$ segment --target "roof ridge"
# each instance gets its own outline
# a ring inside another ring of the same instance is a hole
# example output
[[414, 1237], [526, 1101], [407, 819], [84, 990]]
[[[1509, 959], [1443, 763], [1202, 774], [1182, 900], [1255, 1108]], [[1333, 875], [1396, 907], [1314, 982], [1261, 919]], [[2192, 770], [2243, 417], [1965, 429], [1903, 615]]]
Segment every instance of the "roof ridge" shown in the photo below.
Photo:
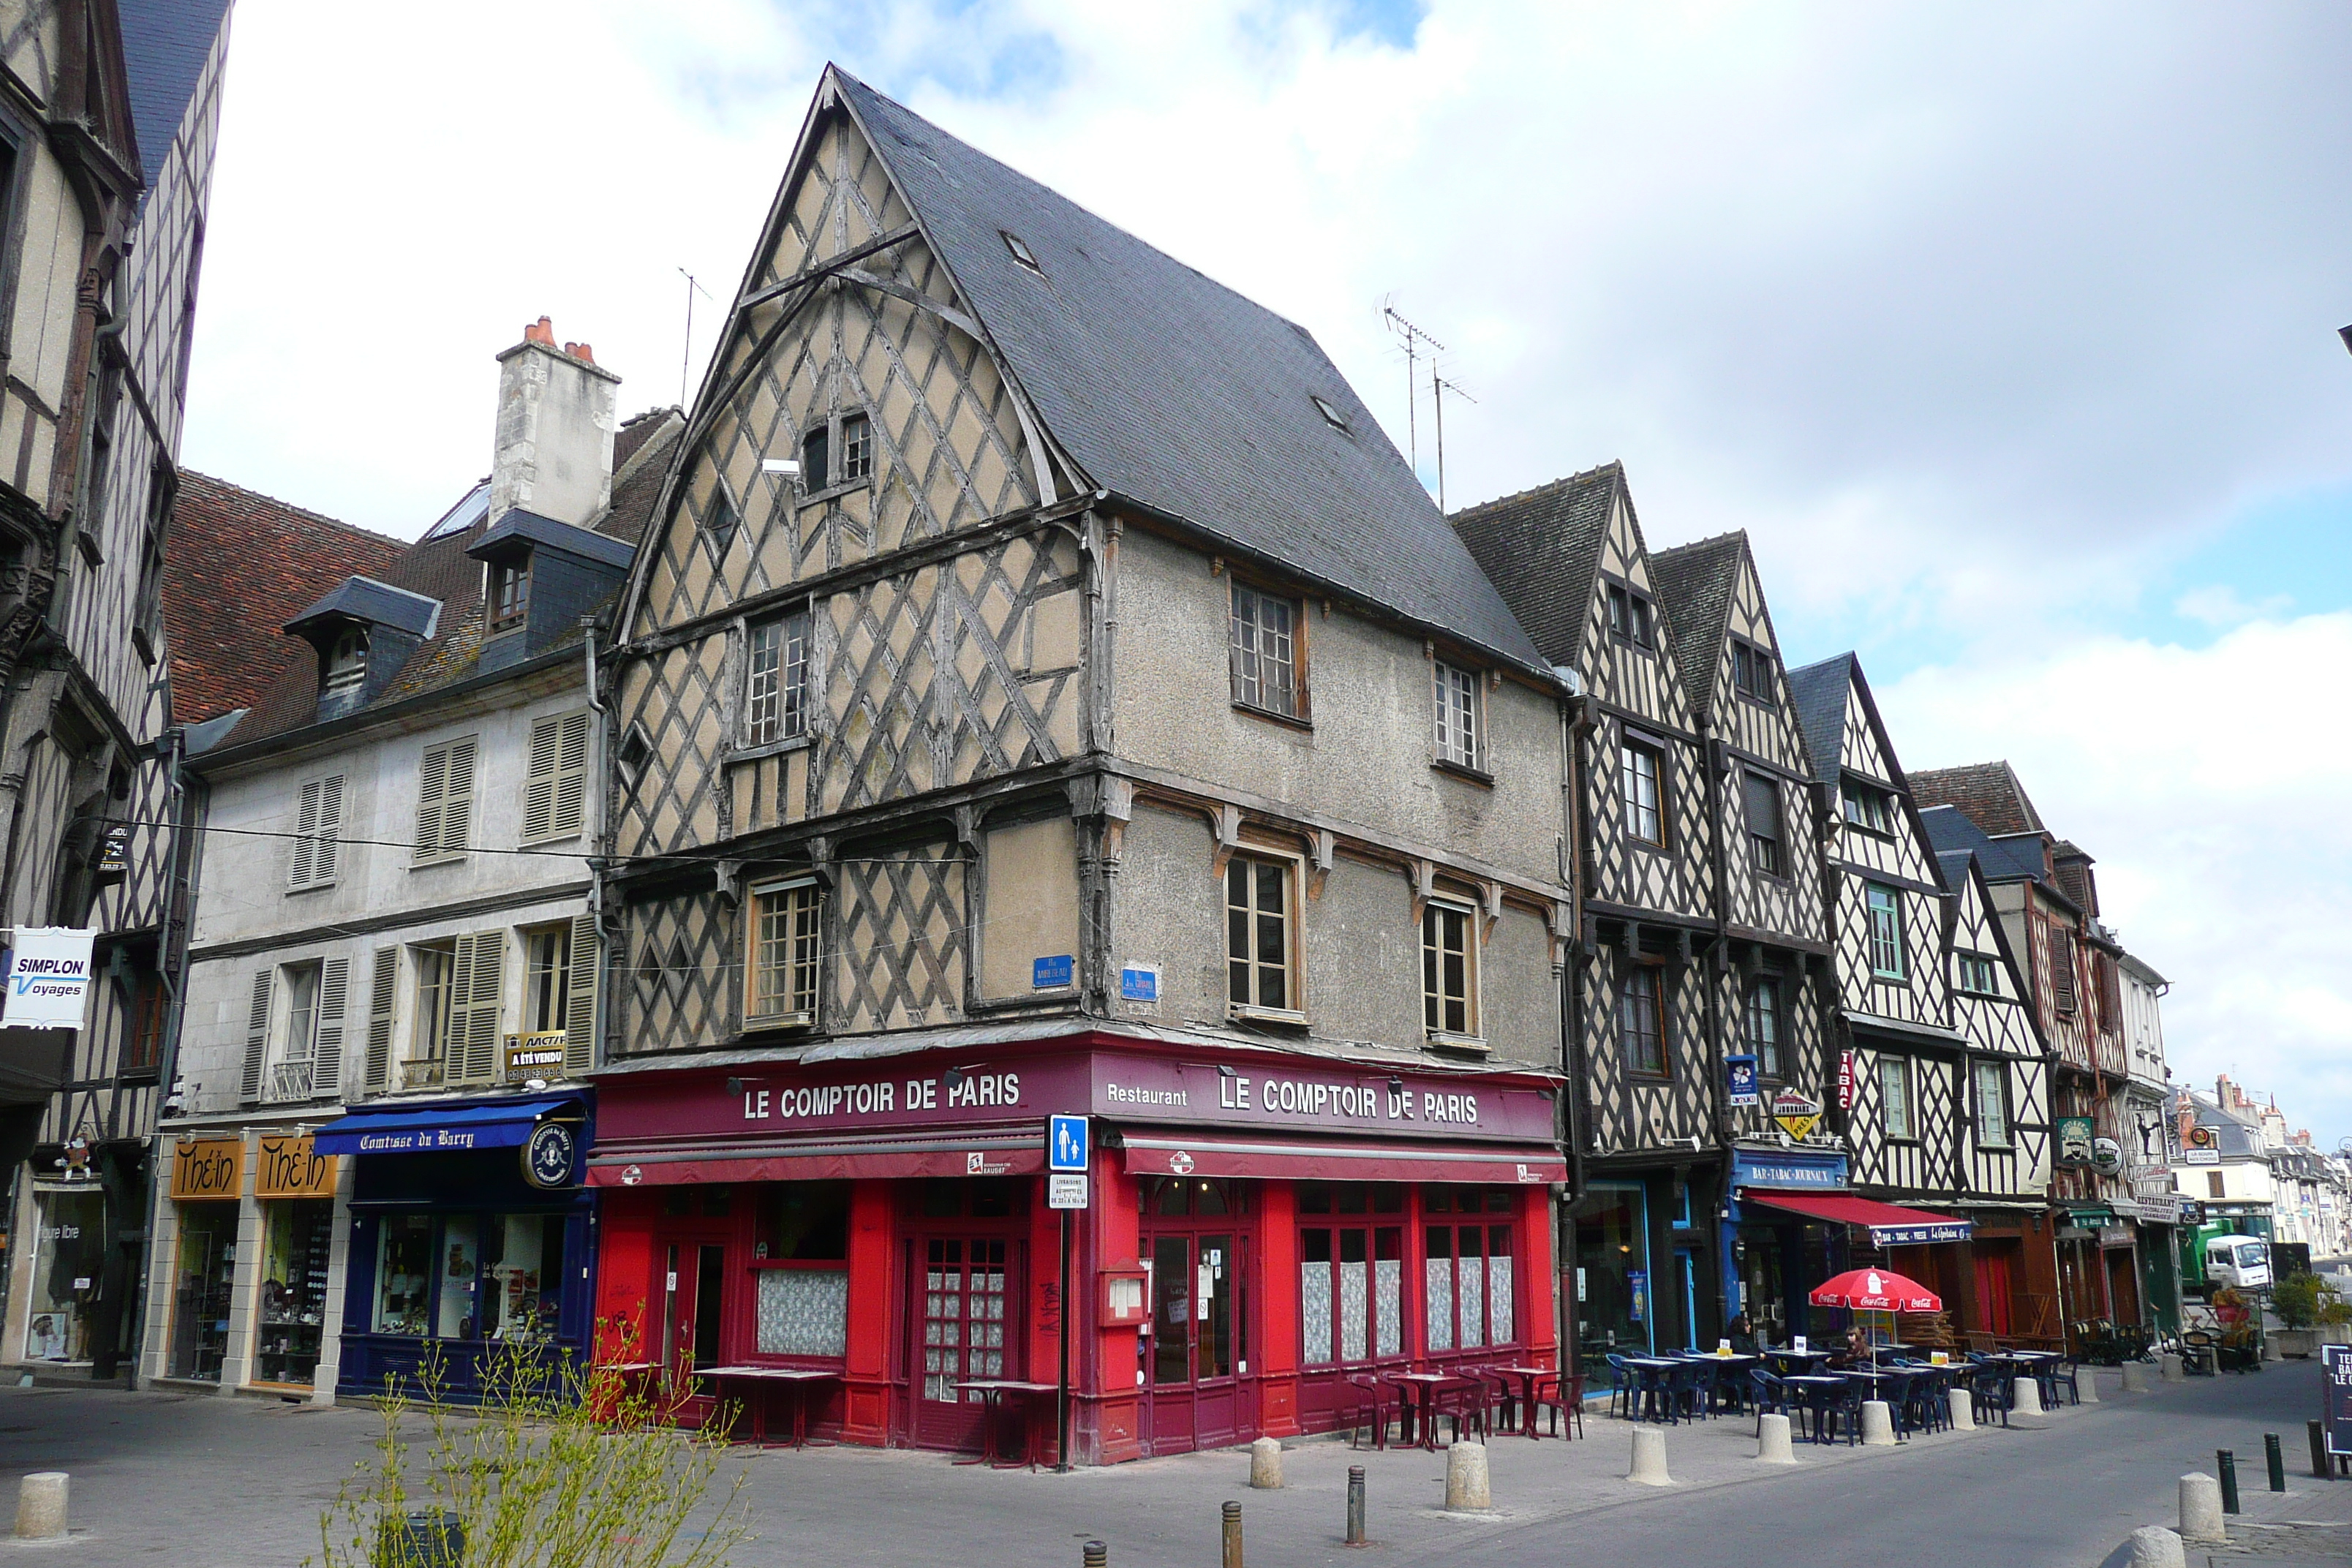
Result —
[[1611, 459], [1605, 462], [1564, 477], [1458, 509], [1448, 515], [1452, 519], [1462, 519], [1495, 508], [1532, 497], [1559, 491], [1612, 470], [1622, 479], [1622, 459]]
[[194, 468], [183, 467], [180, 471], [184, 478], [194, 478], [214, 486], [260, 500], [310, 521], [330, 526], [346, 532], [407, 550], [416, 543], [344, 521], [299, 505]]
[[1650, 552], [1653, 565], [1667, 557], [1698, 550], [1702, 548], [1734, 542], [1745, 542], [1747, 538], [1745, 529], [1733, 529], [1718, 534], [1707, 536]]

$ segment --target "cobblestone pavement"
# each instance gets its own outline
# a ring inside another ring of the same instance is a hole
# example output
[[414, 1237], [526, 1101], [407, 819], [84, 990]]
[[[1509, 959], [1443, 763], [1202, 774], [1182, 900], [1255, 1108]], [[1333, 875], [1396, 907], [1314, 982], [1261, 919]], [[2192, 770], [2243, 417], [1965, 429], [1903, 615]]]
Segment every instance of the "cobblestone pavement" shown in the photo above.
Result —
[[[1797, 1468], [1758, 1466], [1749, 1420], [1728, 1417], [1669, 1429], [1670, 1490], [1627, 1484], [1630, 1425], [1593, 1412], [1583, 1441], [1563, 1443], [1498, 1435], [1489, 1447], [1495, 1513], [1465, 1519], [1442, 1513], [1444, 1454], [1310, 1442], [1287, 1452], [1283, 1490], [1249, 1491], [1245, 1453], [1226, 1450], [1061, 1475], [952, 1467], [943, 1455], [846, 1447], [741, 1453], [755, 1538], [738, 1564], [888, 1564], [892, 1568], [1076, 1568], [1083, 1540], [1105, 1539], [1115, 1568], [1202, 1568], [1219, 1561], [1220, 1502], [1243, 1500], [1248, 1561], [1262, 1568], [1342, 1563], [1602, 1563], [1698, 1568], [1791, 1559], [1811, 1567], [1958, 1563], [1976, 1568], [2094, 1568], [2137, 1524], [2173, 1522], [2178, 1476], [2211, 1466], [2216, 1447], [2237, 1450], [2248, 1508], [2227, 1551], [2191, 1553], [2231, 1568], [2346, 1561], [2352, 1484], [2309, 1479], [2303, 1422], [2318, 1408], [2317, 1367], [2291, 1362], [2253, 1375], [2202, 1380], [2126, 1397], [2113, 1372], [2102, 1374], [2103, 1403], [2054, 1414], [2042, 1428], [1921, 1437], [1892, 1448], [1799, 1447]], [[73, 1473], [74, 1538], [62, 1548], [0, 1544], [0, 1559], [49, 1555], [80, 1564], [170, 1563], [171, 1568], [247, 1568], [298, 1563], [320, 1552], [319, 1517], [382, 1429], [374, 1411], [205, 1395], [42, 1387], [0, 1389], [0, 1479], [48, 1468]], [[1355, 1554], [1340, 1546], [1347, 1469], [1366, 1467], [1375, 1551]], [[2280, 1432], [2289, 1458], [2289, 1494], [2263, 1492], [2263, 1432]]]

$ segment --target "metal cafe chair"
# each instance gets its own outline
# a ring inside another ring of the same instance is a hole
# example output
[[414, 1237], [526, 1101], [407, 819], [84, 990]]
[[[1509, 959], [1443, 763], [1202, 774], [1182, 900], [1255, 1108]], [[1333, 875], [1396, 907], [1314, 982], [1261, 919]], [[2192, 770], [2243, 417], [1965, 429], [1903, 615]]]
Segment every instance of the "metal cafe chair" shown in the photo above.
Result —
[[2072, 1361], [2051, 1360], [2039, 1363], [2035, 1370], [2045, 1406], [2055, 1407], [2057, 1391], [2063, 1387], [2072, 1404], [2081, 1404], [2078, 1379], [2078, 1364]]
[[1849, 1446], [1858, 1445], [1861, 1437], [1862, 1406], [1871, 1391], [1864, 1381], [1840, 1379], [1841, 1387], [1821, 1389], [1816, 1404], [1815, 1442], [1834, 1441], [1841, 1429]]

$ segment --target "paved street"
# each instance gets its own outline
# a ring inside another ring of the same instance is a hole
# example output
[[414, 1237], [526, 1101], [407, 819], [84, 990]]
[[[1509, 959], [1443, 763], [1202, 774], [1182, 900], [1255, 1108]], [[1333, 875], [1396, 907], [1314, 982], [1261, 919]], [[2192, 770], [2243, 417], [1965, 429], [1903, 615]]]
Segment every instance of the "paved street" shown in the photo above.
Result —
[[[2171, 1521], [2179, 1475], [2211, 1466], [2217, 1446], [2237, 1449], [2252, 1521], [2336, 1521], [2337, 1530], [2263, 1535], [2263, 1553], [2218, 1556], [2232, 1564], [2342, 1561], [2352, 1554], [2352, 1481], [2325, 1486], [2307, 1478], [2303, 1424], [2318, 1401], [2315, 1365], [2286, 1363], [2256, 1376], [2207, 1380], [2126, 1398], [2107, 1373], [2102, 1405], [2060, 1413], [2044, 1430], [1939, 1436], [1885, 1450], [1801, 1448], [1795, 1471], [1756, 1467], [1748, 1422], [1729, 1418], [1669, 1432], [1675, 1489], [1656, 1492], [1624, 1483], [1628, 1426], [1595, 1416], [1583, 1444], [1531, 1443], [1503, 1436], [1491, 1447], [1496, 1518], [1468, 1520], [1442, 1516], [1443, 1454], [1358, 1452], [1318, 1441], [1288, 1453], [1285, 1490], [1250, 1493], [1242, 1454], [1200, 1455], [1064, 1476], [955, 1468], [939, 1455], [845, 1448], [744, 1455], [756, 1538], [738, 1562], [1041, 1568], [1077, 1562], [1083, 1539], [1106, 1539], [1117, 1568], [1193, 1568], [1217, 1561], [1220, 1502], [1244, 1500], [1249, 1560], [1265, 1568], [1356, 1561], [1339, 1543], [1347, 1467], [1367, 1466], [1379, 1560], [1401, 1563], [1746, 1564], [1795, 1551], [1811, 1568], [1907, 1563], [2093, 1568], [2137, 1524]], [[73, 1473], [77, 1563], [228, 1568], [296, 1563], [319, 1550], [318, 1516], [379, 1430], [374, 1412], [246, 1400], [42, 1388], [0, 1390], [0, 1474], [61, 1466]], [[2262, 1433], [2279, 1431], [2289, 1452], [2290, 1496], [2274, 1503], [2263, 1495]]]

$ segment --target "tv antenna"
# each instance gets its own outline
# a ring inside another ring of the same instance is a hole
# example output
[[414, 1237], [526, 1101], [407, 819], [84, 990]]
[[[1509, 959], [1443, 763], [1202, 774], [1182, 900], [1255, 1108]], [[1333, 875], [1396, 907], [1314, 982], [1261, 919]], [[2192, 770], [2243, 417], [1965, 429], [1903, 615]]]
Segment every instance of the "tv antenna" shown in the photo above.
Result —
[[1442, 515], [1445, 511], [1444, 454], [1443, 416], [1443, 401], [1444, 393], [1450, 390], [1459, 397], [1475, 405], [1477, 401], [1456, 384], [1442, 378], [1433, 361], [1432, 370], [1433, 396], [1434, 408], [1438, 481], [1437, 502]]
[[1384, 300], [1381, 309], [1385, 322], [1402, 342], [1408, 363], [1408, 416], [1409, 458], [1418, 477], [1417, 438], [1417, 360], [1424, 355], [1432, 361], [1433, 376], [1437, 353], [1444, 352], [1446, 346], [1393, 310], [1392, 305]]
[[706, 299], [714, 298], [699, 283], [694, 275], [681, 266], [677, 268], [687, 282], [685, 338], [681, 357], [681, 387], [678, 405], [682, 413], [686, 410], [690, 370], [692, 321], [695, 295], [699, 292]]

